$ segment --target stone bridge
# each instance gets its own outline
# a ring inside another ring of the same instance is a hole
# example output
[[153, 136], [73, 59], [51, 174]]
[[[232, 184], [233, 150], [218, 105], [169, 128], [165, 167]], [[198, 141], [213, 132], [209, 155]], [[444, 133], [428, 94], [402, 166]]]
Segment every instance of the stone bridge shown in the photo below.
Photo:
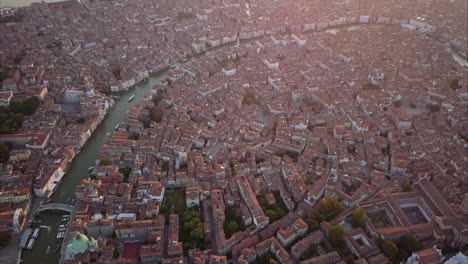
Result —
[[70, 205], [63, 204], [57, 203], [48, 203], [50, 204], [45, 204], [40, 206], [37, 210], [36, 212], [39, 213], [49, 210], [58, 210], [65, 211], [71, 213], [74, 211], [74, 207]]

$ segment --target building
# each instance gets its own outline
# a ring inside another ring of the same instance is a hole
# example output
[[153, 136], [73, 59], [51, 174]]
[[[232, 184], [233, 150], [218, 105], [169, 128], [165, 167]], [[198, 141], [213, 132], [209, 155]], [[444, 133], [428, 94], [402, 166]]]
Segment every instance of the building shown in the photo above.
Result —
[[73, 88], [68, 88], [65, 92], [65, 101], [68, 103], [80, 103], [80, 99], [85, 93], [83, 89]]
[[5, 91], [9, 91], [13, 93], [18, 93], [18, 85], [15, 79], [13, 78], [8, 78], [3, 81], [3, 90]]
[[0, 106], [8, 106], [12, 100], [13, 98], [13, 92], [11, 91], [8, 91], [4, 92], [0, 92]]
[[85, 235], [78, 232], [74, 235], [74, 236], [70, 244], [68, 244], [65, 253], [65, 260], [74, 260], [76, 255], [80, 253], [89, 252], [96, 252], [98, 249], [98, 242], [93, 238], [89, 238]]
[[159, 215], [156, 220], [140, 220], [129, 222], [124, 222], [116, 223], [114, 228], [115, 232], [117, 238], [122, 239], [133, 239], [138, 241], [142, 241], [146, 239], [146, 238], [150, 232], [154, 231], [163, 230], [164, 226], [165, 219], [163, 215]]
[[114, 225], [112, 219], [99, 219], [95, 220], [90, 220], [86, 222], [85, 221], [84, 227], [86, 232], [88, 236], [97, 237], [110, 237], [114, 231]]
[[442, 254], [441, 250], [434, 248], [429, 248], [420, 251], [414, 252], [412, 254], [407, 260], [407, 264], [438, 264], [443, 263], [444, 258]]

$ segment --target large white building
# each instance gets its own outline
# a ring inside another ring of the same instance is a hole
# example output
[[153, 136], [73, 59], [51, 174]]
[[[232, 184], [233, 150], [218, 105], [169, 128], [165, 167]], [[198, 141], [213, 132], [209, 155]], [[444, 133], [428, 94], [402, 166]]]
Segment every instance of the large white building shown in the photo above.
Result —
[[76, 88], [68, 88], [65, 92], [65, 101], [68, 103], [79, 103], [80, 101], [80, 97], [85, 94], [84, 90]]

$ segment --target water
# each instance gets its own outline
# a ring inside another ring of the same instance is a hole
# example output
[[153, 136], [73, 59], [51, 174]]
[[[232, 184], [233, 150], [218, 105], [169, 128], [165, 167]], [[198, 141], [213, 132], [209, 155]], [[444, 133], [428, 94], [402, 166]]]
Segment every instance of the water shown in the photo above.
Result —
[[64, 0], [0, 0], [0, 8], [7, 7], [18, 7], [27, 6], [33, 3], [38, 2], [44, 1], [47, 2], [59, 2]]
[[[108, 113], [103, 121], [95, 131], [81, 151], [75, 158], [61, 184], [52, 197], [51, 202], [68, 204], [70, 199], [74, 198], [74, 190], [81, 180], [88, 177], [88, 168], [94, 166], [99, 150], [106, 140], [106, 134], [114, 131], [116, 125], [120, 123], [125, 117], [128, 110], [139, 103], [150, 90], [153, 86], [166, 78], [165, 72], [153, 76], [147, 81], [132, 88], [128, 91], [120, 93], [121, 100], [116, 102], [116, 106], [112, 111]], [[44, 230], [39, 236], [33, 249], [23, 251], [23, 260], [25, 264], [58, 263], [60, 258], [60, 249], [53, 251], [62, 243], [62, 239], [56, 239], [56, 234], [61, 221], [61, 213], [48, 211], [41, 214], [42, 224], [52, 227], [51, 233]], [[135, 94], [135, 99], [130, 102], [127, 101], [128, 96]], [[47, 255], [47, 249], [50, 245], [50, 251]]]

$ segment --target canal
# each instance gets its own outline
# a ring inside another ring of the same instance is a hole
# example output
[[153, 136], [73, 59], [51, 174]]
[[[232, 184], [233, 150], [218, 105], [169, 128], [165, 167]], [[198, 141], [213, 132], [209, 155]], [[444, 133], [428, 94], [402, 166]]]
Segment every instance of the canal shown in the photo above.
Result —
[[[146, 81], [131, 88], [127, 92], [122, 92], [117, 94], [122, 99], [115, 102], [115, 108], [109, 112], [99, 126], [94, 132], [80, 152], [74, 159], [69, 169], [62, 182], [52, 197], [51, 202], [69, 204], [70, 200], [74, 198], [74, 190], [81, 180], [89, 177], [88, 168], [94, 165], [100, 148], [107, 140], [107, 133], [112, 133], [117, 125], [124, 119], [128, 110], [139, 103], [150, 90], [153, 86], [166, 78], [166, 71], [152, 76]], [[23, 263], [28, 264], [41, 264], [46, 263], [51, 264], [58, 263], [60, 258], [60, 247], [63, 239], [56, 239], [56, 235], [62, 219], [62, 213], [57, 211], [48, 211], [41, 213], [41, 225], [45, 225], [50, 227], [49, 231], [42, 228], [39, 236], [32, 250], [23, 250], [22, 255]], [[126, 99], [135, 94], [135, 98], [130, 102]]]

